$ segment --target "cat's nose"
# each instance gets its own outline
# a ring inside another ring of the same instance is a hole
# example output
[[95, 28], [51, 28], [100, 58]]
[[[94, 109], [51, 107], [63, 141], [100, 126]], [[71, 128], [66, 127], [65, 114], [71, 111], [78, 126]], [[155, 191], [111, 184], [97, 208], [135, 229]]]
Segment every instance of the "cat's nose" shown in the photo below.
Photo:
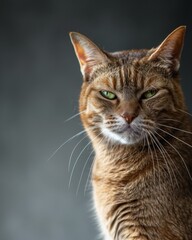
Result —
[[137, 116], [135, 114], [131, 114], [127, 112], [122, 113], [121, 115], [126, 121], [126, 122], [130, 124]]

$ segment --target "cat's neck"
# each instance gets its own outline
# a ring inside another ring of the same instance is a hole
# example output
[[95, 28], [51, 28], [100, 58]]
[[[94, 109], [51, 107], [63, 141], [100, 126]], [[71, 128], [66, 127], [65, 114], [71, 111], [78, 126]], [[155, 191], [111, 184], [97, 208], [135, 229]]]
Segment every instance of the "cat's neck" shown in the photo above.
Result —
[[[115, 174], [121, 173], [118, 178], [122, 178], [126, 177], [130, 174], [131, 175], [137, 171], [142, 171], [147, 167], [151, 167], [148, 165], [150, 165], [146, 160], [146, 159], [148, 155], [148, 149], [138, 144], [137, 146], [117, 145], [108, 145], [104, 143], [102, 145], [101, 142], [98, 146], [96, 143], [94, 147], [95, 149], [95, 161], [94, 172], [95, 172], [97, 176], [99, 176], [104, 179], [111, 181], [115, 181], [115, 177], [114, 179]], [[119, 179], [116, 180], [119, 181]]]

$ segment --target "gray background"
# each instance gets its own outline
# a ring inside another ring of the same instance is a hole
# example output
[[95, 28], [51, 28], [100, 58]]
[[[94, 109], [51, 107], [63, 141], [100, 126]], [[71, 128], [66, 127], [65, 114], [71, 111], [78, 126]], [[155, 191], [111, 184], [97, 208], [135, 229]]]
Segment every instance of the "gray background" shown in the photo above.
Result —
[[[150, 48], [157, 45], [175, 28], [183, 24], [187, 25], [187, 32], [181, 67], [181, 78], [189, 109], [192, 110], [191, 96], [192, 82], [191, 76], [192, 54], [192, 22], [191, 13], [192, 8], [183, 1], [156, 1], [152, 0], [140, 1], [99, 1], [94, 1], [28, 0], [0, 0], [0, 107], [0, 198], [0, 240], [89, 240], [98, 239], [98, 232], [91, 204], [90, 188], [84, 193], [87, 178], [91, 164], [91, 159], [87, 162], [81, 183], [80, 178], [85, 162], [91, 151], [90, 144], [78, 160], [79, 153], [88, 142], [85, 138], [76, 148], [73, 155], [70, 171], [67, 170], [71, 152], [84, 135], [75, 138], [64, 146], [48, 161], [52, 153], [65, 141], [83, 129], [78, 117], [66, 122], [67, 118], [78, 112], [78, 99], [81, 82], [81, 76], [78, 63], [75, 57], [68, 35], [69, 31], [78, 31], [88, 36], [106, 50], [113, 51], [134, 48]], [[72, 178], [70, 189], [68, 186], [70, 175], [76, 159], [78, 159]], [[78, 194], [76, 192], [79, 184], [80, 186]]]

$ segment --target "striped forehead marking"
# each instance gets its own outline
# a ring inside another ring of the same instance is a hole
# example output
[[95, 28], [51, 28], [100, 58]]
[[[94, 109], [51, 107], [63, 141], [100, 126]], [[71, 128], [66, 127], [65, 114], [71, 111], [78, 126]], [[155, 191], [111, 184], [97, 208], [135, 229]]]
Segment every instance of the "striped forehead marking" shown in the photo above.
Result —
[[108, 68], [102, 68], [97, 74], [96, 78], [93, 80], [97, 82], [97, 84], [106, 85], [106, 87], [108, 87], [117, 91], [123, 91], [123, 89], [127, 88], [131, 90], [132, 89], [143, 89], [146, 81], [145, 82], [146, 74], [141, 70], [139, 70], [139, 68], [137, 64], [123, 64], [121, 65]]

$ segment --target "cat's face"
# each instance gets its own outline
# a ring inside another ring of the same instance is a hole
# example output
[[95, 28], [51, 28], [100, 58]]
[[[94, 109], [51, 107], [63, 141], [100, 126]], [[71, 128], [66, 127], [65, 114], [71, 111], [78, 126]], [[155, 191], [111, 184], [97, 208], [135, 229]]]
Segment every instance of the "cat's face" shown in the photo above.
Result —
[[[81, 70], [84, 76], [84, 81], [82, 87], [80, 99], [80, 108], [82, 121], [89, 133], [94, 133], [93, 137], [101, 138], [113, 143], [130, 145], [149, 140], [154, 137], [153, 133], [158, 131], [159, 124], [164, 124], [168, 121], [174, 121], [175, 117], [178, 113], [177, 110], [183, 102], [182, 92], [177, 77], [177, 73], [179, 66], [178, 57], [181, 51], [177, 50], [177, 60], [175, 57], [171, 62], [166, 59], [161, 59], [163, 54], [166, 55], [164, 48], [160, 52], [159, 48], [150, 50], [124, 51], [111, 54], [105, 54], [88, 40], [83, 36], [84, 44], [79, 45], [82, 40], [82, 34], [79, 39], [73, 42], [81, 66]], [[182, 47], [182, 41], [179, 46]], [[157, 54], [160, 60], [157, 60]], [[173, 51], [176, 55], [176, 50]]]
[[92, 82], [83, 84], [80, 100], [80, 111], [82, 111], [82, 121], [87, 128], [92, 127], [92, 126], [97, 129], [97, 134], [101, 133], [107, 140], [123, 144], [133, 144], [140, 141], [152, 132], [156, 131], [156, 126], [160, 123], [165, 123], [166, 119], [173, 117], [176, 112], [178, 101], [175, 97], [175, 92], [178, 83], [176, 81], [168, 80], [161, 75], [151, 70], [151, 73], [145, 74], [144, 72], [136, 70], [134, 66], [131, 70], [130, 67], [126, 65], [117, 68], [113, 74], [111, 71], [99, 74]]

